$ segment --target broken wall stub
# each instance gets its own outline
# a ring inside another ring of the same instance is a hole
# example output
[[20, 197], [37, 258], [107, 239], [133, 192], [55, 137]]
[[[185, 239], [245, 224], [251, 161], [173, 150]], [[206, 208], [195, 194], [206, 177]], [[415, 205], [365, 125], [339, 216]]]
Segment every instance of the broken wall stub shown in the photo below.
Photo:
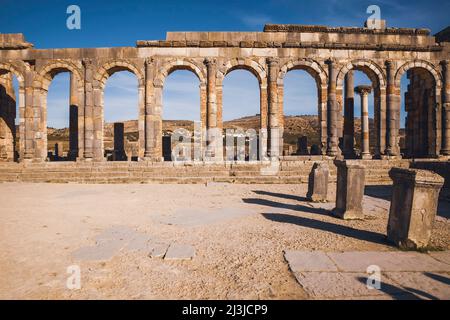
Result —
[[333, 210], [333, 214], [338, 217], [344, 219], [364, 219], [362, 202], [364, 193], [365, 181], [365, 167], [361, 164], [354, 160], [335, 160], [334, 163], [337, 168], [337, 179], [336, 202], [336, 206]]
[[387, 229], [387, 239], [403, 249], [417, 249], [426, 248], [429, 244], [433, 224], [437, 209], [439, 193], [444, 183], [444, 178], [437, 174], [427, 170], [399, 168], [395, 167], [390, 170], [389, 174], [394, 183], [392, 192], [392, 196]]

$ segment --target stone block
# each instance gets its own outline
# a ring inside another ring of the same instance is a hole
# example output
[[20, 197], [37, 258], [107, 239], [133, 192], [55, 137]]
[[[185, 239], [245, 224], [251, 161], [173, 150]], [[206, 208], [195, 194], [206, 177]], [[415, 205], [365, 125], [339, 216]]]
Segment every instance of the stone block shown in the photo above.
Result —
[[338, 217], [344, 219], [364, 219], [362, 201], [364, 193], [365, 179], [365, 167], [357, 162], [350, 160], [335, 160], [334, 163], [337, 168], [337, 181], [336, 202], [336, 206], [333, 210], [333, 214]]
[[326, 202], [327, 200], [328, 189], [329, 169], [327, 163], [314, 163], [311, 171], [309, 175], [308, 186], [307, 198], [311, 201], [316, 202]]
[[431, 236], [432, 227], [436, 214], [439, 194], [440, 190], [444, 183], [444, 178], [430, 171], [417, 169], [407, 169], [394, 167], [390, 170], [389, 174], [394, 183], [393, 188], [387, 231], [388, 240], [392, 241], [401, 248], [410, 249], [418, 249], [427, 247]]

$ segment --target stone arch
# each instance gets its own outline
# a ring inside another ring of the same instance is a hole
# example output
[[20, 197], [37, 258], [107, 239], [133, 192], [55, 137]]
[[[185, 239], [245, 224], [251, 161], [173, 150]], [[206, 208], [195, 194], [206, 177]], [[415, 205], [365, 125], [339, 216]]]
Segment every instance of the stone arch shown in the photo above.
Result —
[[232, 71], [239, 69], [243, 69], [250, 72], [257, 78], [261, 88], [267, 88], [267, 77], [265, 69], [262, 65], [255, 61], [250, 59], [244, 59], [236, 58], [227, 61], [218, 69], [217, 73], [217, 77], [218, 85], [221, 85], [226, 75]]
[[[413, 60], [405, 63], [398, 68], [395, 74], [395, 91], [399, 94], [398, 105], [399, 110], [404, 105], [404, 109], [407, 114], [405, 124], [405, 147], [407, 155], [413, 157], [435, 157], [440, 153], [442, 133], [442, 113], [441, 98], [442, 78], [441, 74], [433, 64], [427, 61], [421, 60]], [[419, 71], [420, 83], [411, 78], [408, 87], [407, 94], [408, 98], [400, 95], [401, 89], [401, 78], [406, 71]], [[400, 127], [400, 117], [397, 118], [397, 126]], [[421, 83], [424, 79], [426, 83]], [[414, 100], [414, 102], [407, 102]]]
[[75, 76], [77, 83], [77, 88], [83, 88], [83, 78], [81, 68], [71, 61], [65, 60], [53, 60], [42, 67], [38, 74], [38, 79], [35, 80], [35, 87], [39, 87], [47, 91], [53, 78], [59, 73], [64, 72], [71, 72]]
[[104, 89], [107, 79], [113, 74], [120, 71], [128, 71], [134, 74], [137, 78], [138, 82], [138, 86], [140, 87], [144, 86], [144, 76], [142, 71], [133, 63], [127, 60], [112, 60], [105, 63], [97, 69], [97, 71], [95, 74], [94, 79], [98, 81], [101, 88]]
[[11, 63], [4, 63], [0, 62], [0, 75], [2, 74], [2, 70], [9, 72], [10, 72], [18, 79], [19, 85], [23, 86], [24, 84], [25, 78], [23, 72], [18, 67]]
[[377, 85], [381, 88], [386, 88], [386, 77], [385, 73], [381, 67], [373, 61], [365, 59], [358, 59], [350, 62], [343, 66], [339, 71], [337, 76], [336, 85], [338, 89], [342, 89], [345, 75], [351, 70], [356, 70], [364, 72], [368, 76], [372, 83]]
[[294, 70], [303, 70], [309, 73], [315, 80], [318, 87], [327, 87], [327, 80], [328, 76], [325, 70], [321, 67], [319, 63], [311, 59], [299, 59], [301, 60], [289, 61], [282, 66], [278, 74], [277, 81], [277, 85], [283, 85], [283, 81], [285, 76], [289, 71]]
[[400, 82], [403, 75], [407, 70], [414, 68], [418, 68], [425, 69], [430, 72], [430, 73], [433, 77], [436, 85], [436, 88], [441, 88], [442, 84], [441, 78], [441, 74], [433, 64], [427, 61], [421, 60], [413, 60], [415, 61], [410, 61], [405, 63], [400, 67], [398, 69], [395, 75], [395, 85], [400, 88]]
[[163, 86], [166, 78], [173, 72], [179, 70], [186, 70], [190, 71], [195, 74], [198, 78], [201, 86], [206, 86], [206, 72], [203, 67], [198, 65], [194, 61], [186, 59], [178, 59], [176, 60], [172, 60], [166, 63], [159, 69], [157, 74], [155, 77], [154, 84], [161, 87]]
[[[385, 148], [386, 122], [386, 95], [387, 78], [383, 68], [373, 61], [366, 59], [357, 59], [349, 62], [343, 66], [339, 71], [336, 78], [336, 86], [337, 98], [340, 114], [344, 109], [344, 104], [345, 104], [343, 95], [344, 79], [347, 74], [350, 70], [354, 70], [361, 71], [369, 78], [372, 83], [373, 88], [374, 110], [374, 132], [370, 132], [371, 135], [374, 134], [375, 143], [373, 144], [375, 157], [380, 157], [380, 155], [384, 153]], [[344, 116], [339, 123], [339, 128], [344, 136]]]
[[[24, 122], [25, 114], [25, 73], [31, 69], [28, 64], [22, 61], [17, 61], [13, 62], [7, 61], [9, 62], [0, 62], [0, 76], [10, 74], [16, 77], [19, 85], [18, 96], [18, 101], [15, 101], [15, 96], [14, 99], [15, 105], [10, 107], [18, 108], [18, 114], [13, 110], [14, 117], [7, 116], [8, 112], [4, 114], [5, 118], [0, 117], [0, 131], [3, 131], [1, 135], [4, 139], [0, 138], [0, 157], [7, 161], [18, 161], [22, 160], [25, 152], [25, 120]], [[16, 134], [17, 136], [15, 120], [19, 119], [19, 135], [18, 145], [16, 142]]]

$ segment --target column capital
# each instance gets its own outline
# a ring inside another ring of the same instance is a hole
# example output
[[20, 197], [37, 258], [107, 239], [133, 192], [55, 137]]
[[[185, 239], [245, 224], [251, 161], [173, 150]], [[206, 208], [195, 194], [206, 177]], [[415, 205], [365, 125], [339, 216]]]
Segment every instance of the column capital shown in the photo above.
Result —
[[205, 58], [204, 60], [204, 64], [207, 66], [213, 66], [217, 64], [217, 60], [214, 58]]
[[361, 95], [362, 96], [370, 94], [372, 90], [372, 87], [368, 85], [359, 85], [361, 86], [356, 86], [354, 89], [355, 93], [357, 93]]
[[329, 57], [329, 58], [325, 60], [325, 64], [329, 65], [333, 65], [331, 64], [336, 63], [336, 59], [331, 57]]
[[93, 62], [91, 58], [83, 58], [82, 60], [82, 64], [85, 66], [93, 64]]
[[149, 65], [154, 64], [152, 63], [156, 60], [152, 57], [149, 57], [145, 58], [145, 65]]
[[268, 65], [271, 66], [277, 66], [279, 63], [279, 58], [275, 57], [270, 57], [266, 59]]
[[394, 61], [390, 60], [387, 60], [385, 61], [385, 65], [387, 68], [391, 68], [395, 66]]

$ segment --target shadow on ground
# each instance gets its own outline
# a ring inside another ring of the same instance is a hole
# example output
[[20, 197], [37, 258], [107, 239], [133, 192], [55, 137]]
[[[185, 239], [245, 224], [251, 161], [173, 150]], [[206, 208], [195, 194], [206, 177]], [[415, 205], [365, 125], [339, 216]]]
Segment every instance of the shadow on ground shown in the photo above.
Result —
[[[427, 299], [434, 300], [438, 300], [438, 298], [424, 291], [417, 289], [413, 288], [396, 286], [382, 282], [379, 290], [387, 294], [396, 300], [422, 300]], [[369, 278], [363, 277], [359, 277], [358, 279], [361, 283], [366, 284], [368, 279]]]
[[291, 215], [287, 214], [275, 213], [263, 213], [262, 215], [267, 219], [273, 221], [283, 223], [288, 223], [300, 226], [324, 231], [334, 233], [340, 235], [374, 243], [391, 246], [390, 244], [386, 239], [386, 235], [375, 232], [363, 230], [360, 230], [345, 226], [328, 222], [321, 221], [308, 218]]

